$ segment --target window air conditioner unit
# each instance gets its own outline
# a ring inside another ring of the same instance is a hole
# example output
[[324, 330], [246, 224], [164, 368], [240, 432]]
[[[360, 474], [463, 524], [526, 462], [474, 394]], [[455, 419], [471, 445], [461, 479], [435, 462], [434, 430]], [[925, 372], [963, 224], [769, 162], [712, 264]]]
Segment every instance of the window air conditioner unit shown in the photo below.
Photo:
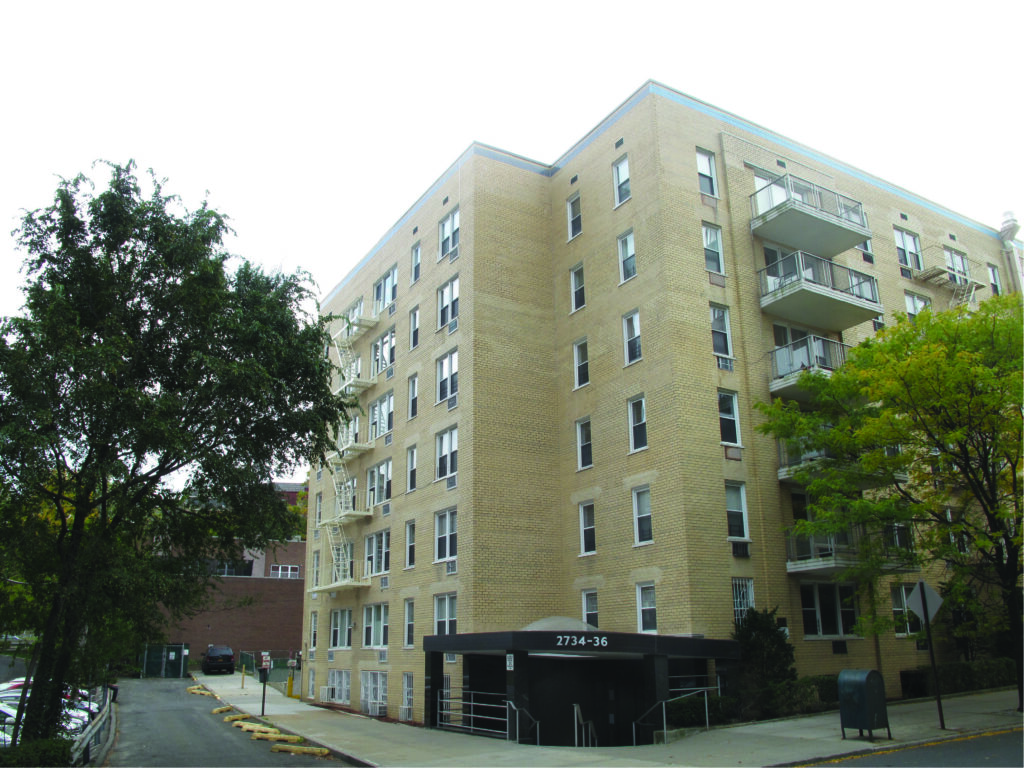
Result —
[[450, 490], [456, 488], [457, 482], [456, 475], [452, 475], [446, 478], [446, 489]]
[[386, 447], [387, 446], [391, 445], [393, 436], [389, 433], [390, 434], [385, 435], [384, 443]]
[[448, 326], [448, 330], [449, 334], [454, 333], [458, 328], [458, 318], [454, 318], [456, 319], [451, 320]]
[[388, 314], [389, 316], [394, 315], [394, 314], [396, 310], [396, 305], [397, 304], [393, 303], [389, 305], [388, 310]]
[[391, 507], [390, 503], [384, 503], [381, 507], [381, 511], [382, 515], [389, 515], [391, 511]]
[[750, 558], [749, 542], [732, 542], [732, 553], [734, 557], [745, 558]]
[[457, 405], [457, 395], [453, 395], [452, 397], [448, 398], [447, 402], [447, 406], [448, 410], [454, 409]]
[[334, 651], [330, 650], [327, 653], [327, 661], [329, 662], [333, 662], [334, 660]]
[[394, 371], [393, 366], [392, 367], [388, 367], [385, 372], [385, 376], [386, 380], [390, 380], [393, 376], [394, 375]]
[[449, 261], [452, 262], [457, 259], [459, 254], [459, 250], [458, 245], [450, 250], [449, 255]]

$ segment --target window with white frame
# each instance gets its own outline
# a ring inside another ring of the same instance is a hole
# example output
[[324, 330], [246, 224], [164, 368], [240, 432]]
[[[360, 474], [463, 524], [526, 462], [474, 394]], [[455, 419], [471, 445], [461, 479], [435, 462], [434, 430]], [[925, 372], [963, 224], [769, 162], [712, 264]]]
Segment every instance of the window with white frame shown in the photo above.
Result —
[[310, 614], [310, 623], [309, 646], [310, 650], [316, 650], [318, 643], [318, 612], [313, 610]]
[[593, 466], [591, 427], [591, 423], [589, 417], [576, 422], [578, 461], [578, 469], [582, 470]]
[[577, 193], [568, 199], [566, 205], [567, 210], [568, 236], [570, 240], [580, 234], [582, 230], [582, 223], [580, 195]]
[[631, 198], [630, 181], [630, 176], [627, 156], [624, 156], [613, 164], [613, 177], [615, 205], [617, 206]]
[[895, 633], [898, 637], [914, 634], [922, 631], [922, 623], [916, 614], [909, 608], [908, 602], [916, 584], [892, 584], [891, 589], [892, 609]]
[[721, 440], [723, 444], [734, 445], [740, 445], [740, 439], [737, 393], [718, 390], [718, 404]]
[[742, 623], [746, 617], [748, 610], [753, 609], [754, 605], [753, 578], [738, 578], [734, 577], [732, 580], [732, 587], [734, 618], [734, 622], [738, 625]]
[[410, 598], [404, 600], [404, 628], [403, 645], [408, 648], [414, 647], [414, 642], [415, 638], [414, 631], [414, 600]]
[[402, 705], [400, 709], [399, 718], [402, 721], [411, 721], [414, 703], [414, 687], [413, 683], [414, 677], [412, 672], [402, 672]]
[[595, 628], [599, 627], [598, 620], [598, 595], [596, 589], [586, 589], [581, 591], [582, 601], [582, 615], [583, 621]]
[[948, 277], [951, 282], [960, 285], [965, 285], [969, 283], [970, 279], [969, 263], [966, 254], [960, 252], [948, 247], [943, 247], [946, 264]]
[[271, 564], [271, 570], [270, 574], [272, 578], [292, 579], [296, 579], [300, 577], [300, 570], [298, 565], [275, 564]]
[[418, 375], [414, 374], [408, 378], [408, 418], [411, 419], [417, 415], [418, 411]]
[[452, 323], [459, 317], [459, 279], [457, 275], [440, 287], [437, 292], [438, 316], [438, 329], [447, 326], [452, 327]]
[[439, 512], [435, 514], [435, 562], [454, 560], [457, 556], [457, 510], [453, 508]]
[[720, 274], [724, 274], [723, 258], [722, 251], [722, 239], [720, 227], [702, 222], [702, 234], [704, 246], [705, 264], [707, 271]]
[[419, 280], [421, 268], [421, 243], [418, 242], [412, 246], [411, 253], [411, 267], [410, 271], [411, 277], [410, 283], [413, 284]]
[[647, 432], [645, 398], [642, 394], [628, 401], [628, 414], [630, 430], [630, 451], [634, 452], [647, 447]]
[[435, 635], [455, 635], [457, 631], [457, 597], [455, 592], [435, 595], [434, 601], [435, 613]]
[[574, 312], [582, 308], [585, 304], [584, 273], [582, 265], [578, 265], [571, 270], [570, 276], [571, 302], [572, 311]]
[[920, 243], [917, 235], [894, 227], [894, 236], [897, 252], [898, 260], [901, 267], [901, 274], [905, 277], [913, 277], [913, 271], [922, 270], [921, 250]]
[[388, 647], [388, 603], [384, 602], [364, 606], [363, 627], [363, 647], [383, 649]]
[[653, 529], [649, 487], [644, 486], [632, 489], [632, 498], [635, 545], [647, 544], [653, 541]]
[[315, 685], [316, 681], [315, 668], [311, 666], [309, 668], [307, 698], [311, 700], [315, 699], [316, 689]]
[[319, 587], [320, 583], [320, 551], [317, 550], [312, 553], [311, 572], [311, 587]]
[[728, 538], [733, 539], [748, 540], [747, 512], [745, 502], [745, 487], [743, 483], [737, 482], [725, 482], [725, 490]]
[[574, 361], [574, 383], [576, 388], [586, 385], [589, 381], [589, 365], [587, 341], [585, 338], [574, 343], [573, 347]]
[[329, 669], [327, 676], [327, 686], [329, 690], [329, 701], [346, 705], [350, 703], [351, 679], [351, 674], [350, 670]]
[[372, 507], [390, 500], [391, 496], [392, 464], [392, 460], [389, 458], [370, 468], [367, 472], [367, 507]]
[[371, 349], [371, 359], [372, 375], [375, 376], [394, 364], [395, 360], [395, 329], [393, 327], [374, 340]]
[[647, 633], [656, 633], [657, 627], [655, 585], [650, 581], [636, 584], [638, 632]]
[[360, 711], [371, 716], [380, 717], [387, 715], [387, 701], [388, 673], [384, 671], [370, 670], [362, 670], [360, 674]]
[[457, 394], [458, 390], [458, 349], [453, 349], [446, 353], [436, 360], [437, 402], [445, 401]]
[[857, 617], [857, 611], [855, 591], [852, 585], [829, 583], [803, 583], [800, 587], [804, 635], [809, 637], [826, 636], [844, 636], [853, 635], [853, 630]]
[[438, 480], [455, 476], [457, 472], [458, 432], [457, 426], [453, 426], [441, 432], [436, 435], [436, 453], [437, 459], [436, 468]]
[[417, 451], [416, 446], [411, 446], [407, 448], [407, 492], [415, 491], [416, 487]]
[[323, 492], [317, 492], [315, 500], [315, 517], [314, 519], [315, 525], [319, 526], [322, 522], [323, 496]]
[[639, 316], [639, 312], [634, 310], [623, 317], [624, 354], [625, 358], [625, 364], [628, 365], [641, 359], [642, 355]]
[[390, 530], [386, 529], [366, 536], [365, 541], [365, 575], [374, 576], [388, 573], [390, 569]]
[[718, 191], [717, 178], [715, 164], [715, 155], [711, 152], [698, 148], [696, 151], [696, 158], [698, 174], [699, 188], [701, 193], [712, 196], [718, 196]]
[[618, 237], [618, 250], [620, 274], [620, 281], [624, 282], [634, 277], [637, 273], [636, 258], [634, 239], [634, 232], [631, 230]]
[[393, 430], [394, 424], [394, 396], [393, 391], [385, 394], [370, 404], [369, 409], [370, 439], [376, 439]]
[[410, 337], [410, 349], [415, 349], [419, 343], [419, 330], [420, 314], [418, 306], [409, 313]]
[[459, 210], [457, 207], [439, 223], [439, 260], [447, 257], [452, 260], [458, 257], [459, 235]]
[[916, 316], [926, 309], [930, 306], [930, 298], [910, 292], [905, 291], [905, 303], [907, 316], [910, 321], [915, 320]]
[[383, 276], [376, 281], [373, 288], [374, 298], [374, 310], [377, 315], [397, 300], [397, 265], [390, 268]]
[[733, 370], [733, 359], [728, 307], [713, 304], [710, 305], [713, 351], [717, 361], [718, 368], [724, 370]]
[[354, 334], [358, 328], [357, 321], [363, 314], [363, 300], [361, 296], [360, 298], [347, 308], [342, 314], [345, 319], [344, 328], [345, 332], [345, 336], [350, 336]]
[[596, 552], [596, 536], [594, 506], [593, 501], [587, 501], [579, 504], [580, 531], [580, 553], [585, 555]]
[[416, 525], [415, 521], [407, 521], [405, 527], [405, 568], [411, 568], [415, 566], [415, 557], [416, 547], [415, 543], [416, 533]]
[[336, 609], [331, 611], [330, 628], [330, 648], [334, 649], [341, 648], [349, 648], [351, 644], [352, 620], [350, 609]]
[[990, 287], [992, 295], [1002, 295], [1002, 288], [999, 270], [998, 266], [990, 263], [987, 266]]

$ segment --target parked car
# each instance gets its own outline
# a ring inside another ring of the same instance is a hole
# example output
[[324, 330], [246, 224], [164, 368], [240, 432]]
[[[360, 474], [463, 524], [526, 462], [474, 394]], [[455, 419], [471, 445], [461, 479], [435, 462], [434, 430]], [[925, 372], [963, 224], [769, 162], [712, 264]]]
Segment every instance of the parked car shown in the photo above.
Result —
[[201, 667], [204, 674], [210, 674], [216, 671], [230, 674], [234, 674], [235, 668], [235, 660], [232, 648], [226, 645], [218, 645], [212, 644], [208, 646], [207, 651], [203, 656]]

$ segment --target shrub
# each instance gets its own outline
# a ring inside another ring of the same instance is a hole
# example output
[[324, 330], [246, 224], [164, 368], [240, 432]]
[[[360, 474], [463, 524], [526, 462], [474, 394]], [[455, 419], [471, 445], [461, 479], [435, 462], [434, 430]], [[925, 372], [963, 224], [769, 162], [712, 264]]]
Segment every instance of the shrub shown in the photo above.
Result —
[[36, 766], [48, 768], [71, 766], [71, 750], [73, 742], [67, 739], [46, 739], [27, 742], [11, 747], [0, 749], [0, 766]]
[[[683, 699], [679, 699], [669, 702], [666, 706], [666, 714], [669, 725], [674, 728], [693, 727], [705, 727], [705, 709], [704, 696], [694, 695]], [[739, 704], [736, 698], [714, 694], [708, 694], [707, 713], [711, 725], [719, 725], [734, 722], [738, 719]]]
[[[938, 674], [941, 679], [941, 693], [947, 694], [1005, 686], [1015, 685], [1015, 673], [1014, 662], [1010, 659], [983, 659], [969, 662], [956, 662], [938, 666]], [[899, 671], [903, 698], [921, 698], [935, 695], [934, 678], [930, 667], [924, 666], [915, 669]]]
[[838, 693], [838, 675], [824, 675], [812, 676], [805, 679], [811, 682], [817, 692], [817, 697], [819, 702], [823, 708], [838, 705], [839, 698]]

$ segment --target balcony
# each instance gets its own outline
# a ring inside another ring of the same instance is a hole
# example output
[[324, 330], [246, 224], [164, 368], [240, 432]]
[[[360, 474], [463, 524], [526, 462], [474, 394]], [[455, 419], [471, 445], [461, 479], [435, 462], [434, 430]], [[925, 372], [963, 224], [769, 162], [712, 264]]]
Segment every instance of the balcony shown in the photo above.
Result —
[[358, 500], [357, 495], [351, 497], [344, 492], [340, 495], [336, 495], [334, 512], [332, 516], [324, 518], [321, 524], [323, 526], [344, 524], [353, 520], [372, 516], [372, 511], [364, 507]]
[[758, 271], [760, 304], [763, 311], [796, 323], [810, 325], [832, 332], [842, 331], [878, 316], [883, 311], [879, 299], [877, 281], [868, 275], [805, 252], [795, 251]]
[[797, 485], [801, 484], [794, 478], [798, 471], [812, 467], [814, 462], [829, 457], [829, 453], [823, 449], [815, 449], [802, 452], [796, 449], [790, 444], [780, 440], [778, 444], [779, 456], [779, 467], [777, 473], [778, 481]]
[[349, 428], [343, 428], [339, 434], [336, 445], [338, 450], [329, 455], [329, 460], [334, 463], [344, 463], [368, 451], [373, 447], [372, 443], [364, 442], [360, 442], [356, 430]]
[[799, 383], [800, 374], [806, 370], [819, 371], [828, 374], [844, 364], [849, 346], [840, 342], [816, 336], [808, 336], [785, 346], [777, 348], [771, 352], [772, 368], [772, 377], [769, 388], [772, 395], [789, 399], [807, 401], [808, 393]]
[[339, 341], [343, 339], [349, 342], [353, 342], [377, 325], [378, 321], [378, 317], [358, 314], [354, 315], [343, 315], [339, 318], [341, 322], [341, 328], [334, 334], [334, 338]]
[[311, 593], [318, 593], [339, 591], [347, 589], [369, 587], [372, 580], [362, 572], [357, 578], [356, 574], [355, 563], [347, 559], [343, 558], [331, 563], [330, 574], [330, 580], [326, 583], [308, 590]]
[[855, 531], [823, 534], [798, 534], [792, 527], [786, 530], [786, 556], [788, 573], [812, 574], [823, 576], [832, 576], [854, 565], [857, 559], [859, 536]]
[[872, 237], [862, 203], [788, 173], [768, 183], [750, 196], [752, 215], [751, 230], [758, 238], [832, 257]]

